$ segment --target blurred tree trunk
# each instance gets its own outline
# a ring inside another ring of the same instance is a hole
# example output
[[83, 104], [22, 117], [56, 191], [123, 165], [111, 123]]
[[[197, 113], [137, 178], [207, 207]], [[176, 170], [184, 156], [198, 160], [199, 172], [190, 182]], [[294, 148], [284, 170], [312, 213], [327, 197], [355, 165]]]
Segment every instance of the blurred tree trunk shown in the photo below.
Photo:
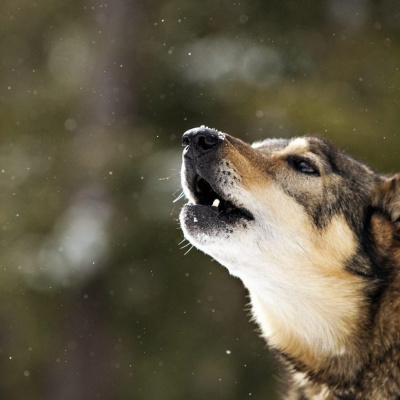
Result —
[[92, 116], [93, 121], [108, 125], [115, 121], [118, 116], [133, 115], [135, 102], [134, 93], [134, 88], [139, 81], [137, 71], [128, 70], [133, 66], [137, 70], [140, 64], [135, 59], [136, 49], [141, 40], [141, 28], [144, 16], [144, 6], [142, 0], [115, 0], [108, 3], [108, 9], [103, 9], [108, 14], [98, 16], [99, 20], [104, 20], [106, 29], [104, 33], [105, 38], [103, 52], [99, 57], [99, 61], [94, 74], [94, 85]]
[[[114, 400], [118, 398], [119, 372], [114, 350], [118, 339], [110, 328], [113, 322], [106, 320], [107, 313], [104, 309], [105, 303], [101, 297], [105, 290], [101, 279], [91, 284], [87, 282], [86, 287], [77, 290], [74, 297], [70, 294], [61, 317], [64, 330], [65, 348], [65, 359], [61, 359], [55, 369], [53, 364], [49, 366], [43, 382], [45, 399], [69, 400], [90, 399]], [[85, 99], [89, 104], [78, 104], [77, 113], [82, 113], [79, 107], [85, 110], [85, 115], [81, 116], [86, 126], [107, 127], [115, 122], [124, 123], [124, 118], [134, 119], [134, 87], [138, 79], [138, 75], [129, 70], [127, 66], [136, 65], [133, 53], [136, 45], [140, 40], [141, 27], [144, 14], [143, 2], [139, 0], [112, 0], [107, 2], [107, 7], [100, 8], [96, 3], [93, 17], [98, 25], [94, 31], [102, 31], [98, 36], [102, 53], [96, 55], [97, 60], [93, 74], [93, 81], [88, 83], [90, 95]], [[88, 136], [87, 129], [82, 129], [75, 132], [77, 142], [85, 141], [82, 136]], [[107, 129], [105, 135], [110, 137], [102, 142], [102, 146], [108, 148], [112, 141], [112, 132]], [[85, 187], [102, 185], [102, 182], [85, 180]], [[95, 133], [100, 131], [90, 129], [90, 136]], [[97, 137], [91, 137], [91, 141], [95, 142]], [[133, 76], [136, 82], [130, 81]], [[85, 190], [81, 186], [78, 191]], [[89, 2], [87, 8], [92, 7]]]

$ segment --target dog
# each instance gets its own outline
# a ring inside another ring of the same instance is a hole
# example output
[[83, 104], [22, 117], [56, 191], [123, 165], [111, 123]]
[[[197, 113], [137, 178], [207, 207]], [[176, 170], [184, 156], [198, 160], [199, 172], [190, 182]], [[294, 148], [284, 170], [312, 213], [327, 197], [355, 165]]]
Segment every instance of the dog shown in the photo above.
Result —
[[188, 200], [180, 212], [180, 223], [185, 237], [196, 247], [212, 257], [228, 269], [231, 275], [240, 278], [250, 294], [252, 314], [269, 346], [287, 368], [288, 382], [284, 400], [400, 400], [400, 174], [383, 176], [339, 150], [323, 138], [310, 136], [291, 139], [269, 139], [250, 145], [230, 135], [202, 126], [185, 132], [181, 141], [184, 147], [181, 180], [184, 193]]

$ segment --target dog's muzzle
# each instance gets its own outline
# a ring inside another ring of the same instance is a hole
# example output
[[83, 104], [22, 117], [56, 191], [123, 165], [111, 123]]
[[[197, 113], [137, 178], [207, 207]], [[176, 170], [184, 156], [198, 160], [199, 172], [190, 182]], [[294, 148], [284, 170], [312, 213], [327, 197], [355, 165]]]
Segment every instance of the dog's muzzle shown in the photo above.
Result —
[[190, 193], [191, 202], [184, 207], [184, 214], [189, 218], [185, 219], [187, 225], [194, 226], [198, 229], [205, 231], [210, 228], [211, 224], [215, 227], [219, 224], [234, 224], [239, 221], [250, 221], [254, 219], [253, 215], [248, 211], [231, 196], [230, 192], [234, 182], [228, 166], [228, 161], [223, 159], [223, 143], [228, 138], [225, 134], [216, 130], [202, 126], [183, 133], [182, 144], [185, 148], [183, 152], [184, 157], [183, 184]]

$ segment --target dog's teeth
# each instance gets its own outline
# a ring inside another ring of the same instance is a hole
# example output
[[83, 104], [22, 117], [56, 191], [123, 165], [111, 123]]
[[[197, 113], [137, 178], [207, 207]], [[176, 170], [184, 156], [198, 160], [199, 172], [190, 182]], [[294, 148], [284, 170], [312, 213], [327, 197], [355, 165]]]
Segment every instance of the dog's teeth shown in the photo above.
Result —
[[220, 200], [219, 199], [215, 199], [213, 203], [212, 202], [212, 206], [218, 208], [219, 204], [220, 204]]

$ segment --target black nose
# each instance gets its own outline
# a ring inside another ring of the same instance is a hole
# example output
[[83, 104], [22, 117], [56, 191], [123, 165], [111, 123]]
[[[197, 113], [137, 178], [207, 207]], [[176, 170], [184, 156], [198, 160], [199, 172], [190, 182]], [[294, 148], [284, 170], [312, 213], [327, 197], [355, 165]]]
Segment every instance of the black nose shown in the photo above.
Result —
[[187, 131], [183, 134], [182, 141], [182, 145], [187, 147], [187, 150], [192, 149], [195, 155], [198, 155], [210, 150], [216, 150], [223, 139], [223, 134], [213, 129], [208, 128], [204, 126], [200, 126], [202, 127], [192, 129]]

